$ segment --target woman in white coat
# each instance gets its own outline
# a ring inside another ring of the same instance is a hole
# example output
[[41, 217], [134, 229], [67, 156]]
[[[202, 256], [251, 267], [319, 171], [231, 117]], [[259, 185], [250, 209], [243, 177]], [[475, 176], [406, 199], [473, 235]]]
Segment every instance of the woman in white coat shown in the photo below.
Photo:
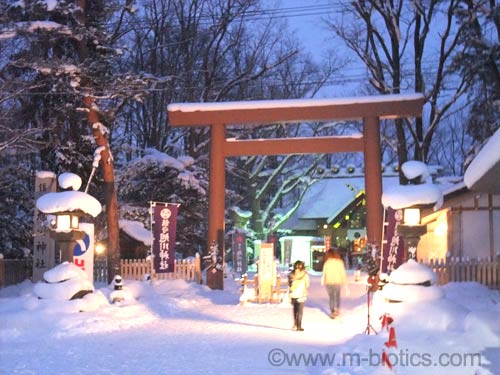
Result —
[[302, 322], [302, 318], [303, 314], [304, 304], [307, 298], [307, 291], [309, 287], [310, 280], [308, 275], [305, 269], [305, 263], [299, 260], [294, 263], [293, 271], [289, 274], [289, 278], [290, 296], [292, 302], [293, 308], [294, 325], [293, 329], [299, 331], [303, 331]]

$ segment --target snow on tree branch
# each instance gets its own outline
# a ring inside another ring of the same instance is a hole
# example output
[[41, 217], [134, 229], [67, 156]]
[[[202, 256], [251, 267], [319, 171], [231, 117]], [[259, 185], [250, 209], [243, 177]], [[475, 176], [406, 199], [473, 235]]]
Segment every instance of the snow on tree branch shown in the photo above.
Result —
[[109, 135], [110, 133], [109, 129], [106, 126], [99, 122], [97, 122], [92, 125], [93, 130], [94, 129], [97, 130], [103, 135]]

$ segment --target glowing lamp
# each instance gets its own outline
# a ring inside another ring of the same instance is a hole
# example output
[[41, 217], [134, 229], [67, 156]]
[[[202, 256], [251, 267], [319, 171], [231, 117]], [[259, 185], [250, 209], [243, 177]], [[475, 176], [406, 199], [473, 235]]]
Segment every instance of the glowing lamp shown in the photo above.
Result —
[[79, 229], [79, 220], [80, 212], [59, 212], [55, 215], [56, 217], [54, 230], [58, 232], [66, 232]]
[[404, 211], [404, 216], [403, 220], [405, 225], [415, 226], [420, 224], [420, 209], [418, 208], [405, 208]]
[[406, 255], [406, 259], [417, 259], [417, 248], [420, 237], [427, 232], [427, 225], [421, 225], [421, 215], [420, 208], [416, 207], [408, 207], [403, 210], [403, 223], [398, 225], [397, 228], [399, 235], [402, 236], [405, 243]]
[[97, 243], [96, 247], [95, 248], [95, 252], [97, 255], [101, 255], [102, 254], [105, 252], [105, 245], [102, 243]]

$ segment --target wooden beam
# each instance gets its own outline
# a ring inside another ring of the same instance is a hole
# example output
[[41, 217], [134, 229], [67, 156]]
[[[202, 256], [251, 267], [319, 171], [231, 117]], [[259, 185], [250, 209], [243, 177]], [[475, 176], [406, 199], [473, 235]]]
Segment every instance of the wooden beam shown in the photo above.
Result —
[[200, 103], [174, 103], [167, 106], [169, 122], [170, 126], [194, 126], [218, 124], [265, 124], [310, 121], [323, 121], [357, 119], [368, 117], [376, 117], [381, 119], [403, 117], [420, 117], [425, 99], [422, 94], [394, 94], [386, 95], [359, 97], [340, 99], [317, 99], [281, 100], [234, 102]]
[[226, 139], [223, 151], [226, 157], [257, 155], [275, 155], [298, 154], [313, 154], [343, 152], [363, 152], [363, 137], [316, 137], [306, 138], [298, 137], [296, 138], [266, 139], [250, 140], [244, 140]]

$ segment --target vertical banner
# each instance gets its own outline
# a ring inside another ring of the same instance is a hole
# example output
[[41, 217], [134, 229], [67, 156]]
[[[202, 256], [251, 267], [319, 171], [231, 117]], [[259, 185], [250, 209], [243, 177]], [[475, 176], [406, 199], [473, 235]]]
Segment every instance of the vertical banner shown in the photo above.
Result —
[[283, 261], [286, 266], [290, 265], [291, 263], [292, 248], [293, 240], [291, 239], [285, 239], [284, 242], [284, 252]]
[[272, 243], [261, 243], [258, 265], [259, 294], [259, 299], [266, 298], [272, 299], [272, 287], [274, 283], [276, 270], [276, 266], [274, 260], [274, 248]]
[[[33, 229], [34, 235], [33, 259], [32, 282], [43, 281], [43, 275], [46, 271], [55, 266], [55, 242], [49, 235], [47, 226], [43, 225], [46, 219], [46, 215], [40, 212], [35, 205], [34, 214], [34, 225]], [[55, 192], [57, 187], [56, 180], [56, 176], [53, 172], [45, 171], [37, 171], [35, 179], [35, 190], [34, 195], [35, 201], [44, 194], [51, 192]]]
[[94, 230], [94, 224], [90, 223], [84, 223], [80, 222], [79, 226], [80, 230], [85, 232], [84, 238], [80, 240], [77, 240], [73, 248], [73, 263], [78, 267], [85, 271], [87, 275], [89, 281], [93, 283], [94, 275]]
[[396, 210], [389, 207], [387, 210], [387, 224], [384, 236], [381, 266], [381, 272], [389, 274], [403, 263], [404, 245], [402, 237], [400, 237], [396, 227], [403, 222], [403, 209]]
[[153, 268], [156, 273], [167, 273], [174, 272], [175, 262], [175, 251], [176, 227], [178, 208], [178, 204], [170, 204], [166, 203], [152, 202], [153, 216], [153, 221], [152, 225], [153, 235], [152, 249], [153, 259]]
[[245, 232], [235, 230], [232, 235], [232, 241], [233, 271], [237, 272], [242, 274], [247, 272], [247, 261], [246, 240], [246, 236]]

